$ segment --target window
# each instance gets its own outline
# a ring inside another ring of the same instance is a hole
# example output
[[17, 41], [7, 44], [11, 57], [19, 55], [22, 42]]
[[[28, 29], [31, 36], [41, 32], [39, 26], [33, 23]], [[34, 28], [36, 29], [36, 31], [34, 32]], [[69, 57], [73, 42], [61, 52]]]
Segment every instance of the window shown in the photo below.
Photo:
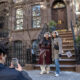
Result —
[[23, 29], [23, 12], [22, 8], [18, 9], [16, 11], [16, 25], [15, 30], [19, 30]]
[[76, 7], [76, 12], [80, 12], [80, 0], [75, 0], [76, 5], [75, 3]]
[[22, 47], [22, 41], [14, 41], [14, 54], [15, 52], [14, 57], [19, 57], [22, 53], [23, 52]]
[[34, 7], [33, 5], [32, 12], [32, 27], [35, 28], [39, 28], [41, 24], [41, 18], [40, 9], [40, 5], [35, 5]]

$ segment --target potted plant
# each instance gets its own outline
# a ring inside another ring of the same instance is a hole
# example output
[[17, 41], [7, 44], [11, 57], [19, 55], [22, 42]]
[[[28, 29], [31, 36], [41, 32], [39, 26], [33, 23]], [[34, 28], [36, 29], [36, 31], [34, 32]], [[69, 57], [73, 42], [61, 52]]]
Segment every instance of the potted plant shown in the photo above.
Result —
[[49, 32], [51, 32], [57, 29], [56, 28], [57, 23], [53, 20], [49, 22]]

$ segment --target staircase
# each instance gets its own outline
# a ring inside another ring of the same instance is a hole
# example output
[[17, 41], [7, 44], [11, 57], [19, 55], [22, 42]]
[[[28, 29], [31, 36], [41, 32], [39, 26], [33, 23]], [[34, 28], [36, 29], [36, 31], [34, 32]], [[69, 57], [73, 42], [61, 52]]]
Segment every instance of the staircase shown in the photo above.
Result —
[[[74, 47], [74, 43], [72, 33], [72, 31], [69, 31], [66, 30], [62, 31], [58, 31], [61, 38], [62, 38], [63, 44], [63, 52], [65, 53], [63, 53], [61, 58], [60, 61], [60, 67], [62, 71], [75, 71], [75, 66], [76, 62], [75, 58], [75, 54], [74, 50], [75, 52]], [[72, 55], [72, 57], [68, 58], [66, 54], [65, 54], [67, 51], [71, 51]], [[36, 64], [34, 65], [34, 69], [40, 69], [40, 65]], [[55, 70], [55, 66], [53, 61], [53, 64], [50, 65], [51, 69], [54, 70]], [[37, 63], [39, 60], [39, 54], [37, 54]]]

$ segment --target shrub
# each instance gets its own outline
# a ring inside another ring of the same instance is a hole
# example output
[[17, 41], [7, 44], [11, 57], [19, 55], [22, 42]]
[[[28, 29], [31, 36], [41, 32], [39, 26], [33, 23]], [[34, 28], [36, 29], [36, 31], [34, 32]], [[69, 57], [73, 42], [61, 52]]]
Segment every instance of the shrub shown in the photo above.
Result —
[[49, 27], [55, 26], [56, 28], [57, 23], [53, 20], [49, 22]]
[[77, 43], [80, 43], [80, 36], [78, 36], [76, 40]]

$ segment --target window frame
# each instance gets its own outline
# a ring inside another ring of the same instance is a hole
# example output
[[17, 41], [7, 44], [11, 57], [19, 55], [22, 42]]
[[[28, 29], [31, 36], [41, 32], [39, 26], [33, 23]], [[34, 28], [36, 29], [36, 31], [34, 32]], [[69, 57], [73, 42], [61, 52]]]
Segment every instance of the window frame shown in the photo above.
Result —
[[[31, 25], [34, 30], [35, 28], [40, 28], [41, 27], [41, 5], [39, 4], [32, 5], [32, 9], [31, 9], [31, 16], [32, 18], [31, 18]], [[39, 16], [33, 16], [33, 8], [37, 6], [40, 6], [40, 15]], [[40, 21], [40, 26], [39, 27], [37, 27], [38, 25], [36, 21], [36, 27], [34, 27], [33, 22], [37, 20]], [[39, 19], [36, 18], [39, 18]], [[34, 19], [36, 19], [34, 20]], [[40, 20], [39, 20], [40, 19]]]
[[[18, 17], [17, 19], [16, 15], [17, 17], [17, 11], [18, 9], [22, 10], [23, 13], [24, 11], [25, 10], [21, 7], [17, 7], [19, 8], [16, 8], [15, 13], [15, 25], [14, 30], [18, 31], [16, 30], [23, 30], [24, 29], [23, 25], [24, 25], [24, 13], [22, 15], [23, 17]], [[22, 22], [18, 24], [17, 25], [17, 21], [22, 19], [23, 21], [23, 22]], [[17, 27], [18, 25], [22, 25], [22, 29], [21, 28], [17, 29]]]

